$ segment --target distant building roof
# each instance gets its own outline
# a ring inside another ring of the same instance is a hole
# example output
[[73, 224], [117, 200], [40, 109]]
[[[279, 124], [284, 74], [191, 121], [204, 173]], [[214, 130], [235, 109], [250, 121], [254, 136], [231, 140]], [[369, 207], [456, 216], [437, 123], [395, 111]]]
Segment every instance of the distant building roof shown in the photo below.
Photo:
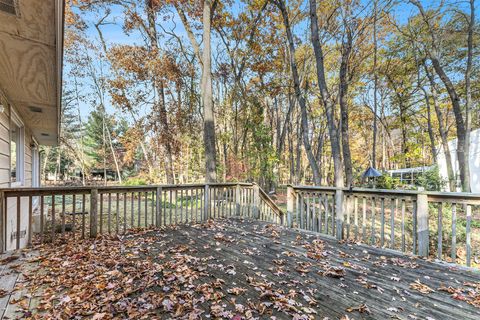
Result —
[[398, 174], [405, 173], [415, 173], [424, 172], [429, 170], [433, 167], [431, 166], [421, 166], [421, 167], [405, 168], [392, 170], [388, 170], [386, 171], [390, 174], [400, 173]]

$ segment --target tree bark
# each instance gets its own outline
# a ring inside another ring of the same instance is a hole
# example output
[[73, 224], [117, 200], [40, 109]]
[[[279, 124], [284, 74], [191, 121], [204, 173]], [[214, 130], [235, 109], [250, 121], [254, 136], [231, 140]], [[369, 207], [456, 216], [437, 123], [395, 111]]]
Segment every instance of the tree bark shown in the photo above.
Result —
[[323, 49], [321, 45], [319, 36], [316, 0], [309, 0], [310, 5], [311, 37], [315, 55], [318, 84], [327, 119], [331, 145], [334, 168], [334, 182], [336, 187], [344, 187], [344, 176], [341, 156], [340, 145], [337, 128], [335, 122], [334, 107], [330, 100], [325, 77]]
[[[349, 85], [348, 80], [348, 66], [350, 55], [352, 48], [352, 37], [351, 32], [347, 29], [346, 40], [342, 45], [342, 52], [339, 76], [339, 101], [341, 116], [341, 133], [343, 157], [347, 187], [351, 186], [353, 182], [353, 172], [349, 139], [348, 116], [348, 106], [347, 97]], [[344, 23], [348, 23], [345, 20]]]
[[210, 0], [205, 0], [203, 8], [203, 45], [204, 45], [202, 57], [203, 64], [202, 75], [202, 100], [204, 111], [204, 140], [205, 152], [206, 182], [216, 182], [216, 143], [213, 106], [212, 84], [211, 67], [211, 24], [212, 4]]
[[374, 98], [373, 96], [374, 102], [374, 106], [373, 110], [374, 114], [373, 123], [373, 132], [372, 153], [372, 165], [375, 169], [376, 165], [376, 155], [377, 133], [377, 114], [378, 104], [377, 100], [378, 86], [377, 60], [378, 49], [377, 38], [377, 0], [374, 0], [374, 11], [373, 34], [373, 40], [374, 50], [373, 63], [374, 85]]

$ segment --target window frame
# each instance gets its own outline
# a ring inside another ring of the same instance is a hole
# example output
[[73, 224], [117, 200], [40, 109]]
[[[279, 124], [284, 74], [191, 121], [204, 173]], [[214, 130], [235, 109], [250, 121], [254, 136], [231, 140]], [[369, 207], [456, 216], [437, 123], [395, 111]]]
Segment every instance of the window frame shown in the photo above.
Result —
[[10, 183], [11, 187], [16, 187], [23, 186], [25, 182], [25, 128], [24, 123], [12, 107], [10, 109], [10, 145], [13, 127], [14, 126], [18, 127], [16, 154], [16, 174], [15, 181], [12, 181], [11, 172], [12, 172], [11, 163], [12, 153], [10, 147]]

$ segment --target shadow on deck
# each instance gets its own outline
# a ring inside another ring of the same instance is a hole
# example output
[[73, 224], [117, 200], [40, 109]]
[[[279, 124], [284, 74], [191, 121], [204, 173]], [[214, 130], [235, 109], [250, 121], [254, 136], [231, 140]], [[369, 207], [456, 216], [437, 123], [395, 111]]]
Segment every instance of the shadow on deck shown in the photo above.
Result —
[[[9, 318], [24, 318], [39, 311], [38, 318], [47, 314], [63, 318], [82, 317], [95, 319], [128, 318], [180, 318], [189, 319], [212, 318], [237, 319], [263, 318], [296, 319], [360, 319], [478, 319], [480, 312], [480, 273], [432, 262], [381, 249], [337, 241], [311, 233], [255, 221], [231, 219], [217, 221], [201, 225], [172, 227], [157, 231], [140, 231], [126, 236], [73, 242], [40, 248], [40, 255], [30, 259], [30, 263], [22, 263], [22, 268], [2, 266], [1, 285], [5, 290], [0, 307], [6, 310]], [[16, 290], [10, 298], [14, 284], [17, 279], [23, 280]], [[22, 289], [43, 288], [30, 292]], [[21, 264], [16, 260], [7, 264]]]

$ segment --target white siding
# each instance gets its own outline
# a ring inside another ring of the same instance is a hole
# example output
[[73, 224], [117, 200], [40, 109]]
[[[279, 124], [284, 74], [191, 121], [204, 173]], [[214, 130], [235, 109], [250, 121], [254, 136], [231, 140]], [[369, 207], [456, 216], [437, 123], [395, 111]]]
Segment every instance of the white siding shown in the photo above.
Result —
[[[3, 113], [0, 113], [0, 188], [10, 188], [10, 137], [9, 133], [10, 123], [10, 109], [6, 107]], [[5, 237], [6, 250], [13, 250], [16, 246], [15, 236], [17, 220], [17, 198], [9, 198], [6, 205], [7, 211], [4, 220], [6, 228]], [[31, 131], [28, 127], [25, 127], [24, 166], [24, 179], [23, 184], [19, 187], [31, 187], [32, 177], [32, 168], [31, 145], [33, 142]], [[21, 213], [20, 217], [21, 225], [20, 230], [25, 234], [27, 233], [28, 223], [28, 198], [21, 198]], [[19, 243], [22, 247], [26, 245], [27, 238], [24, 236]], [[0, 91], [0, 99], [4, 107], [8, 105], [6, 101], [2, 96]]]
[[[470, 153], [469, 158], [471, 191], [474, 193], [480, 193], [480, 129], [478, 129], [470, 132]], [[449, 147], [452, 160], [453, 168], [454, 172], [457, 173], [457, 177], [459, 177], [459, 168], [456, 151], [457, 147], [457, 139], [449, 141]], [[446, 165], [446, 161], [444, 153], [443, 148], [440, 148], [439, 151], [438, 161], [440, 174], [444, 179], [448, 181], [448, 177]], [[461, 192], [461, 187], [456, 190]], [[459, 183], [459, 178], [458, 179], [458, 185]]]

